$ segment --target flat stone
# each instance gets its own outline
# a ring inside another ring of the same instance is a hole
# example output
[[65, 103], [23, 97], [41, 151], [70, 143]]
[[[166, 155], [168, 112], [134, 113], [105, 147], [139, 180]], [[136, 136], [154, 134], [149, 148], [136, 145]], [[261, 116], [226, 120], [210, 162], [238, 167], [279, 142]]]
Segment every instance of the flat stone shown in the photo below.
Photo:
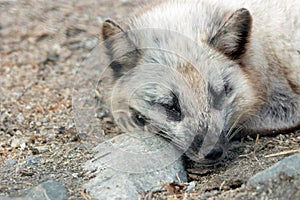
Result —
[[29, 191], [29, 192], [25, 197], [24, 199], [27, 200], [39, 200], [43, 199], [52, 200], [62, 200], [67, 199], [67, 191], [65, 187], [60, 183], [54, 180], [49, 180], [47, 181], [42, 183]]
[[36, 146], [33, 148], [37, 149], [39, 153], [44, 153], [48, 151], [49, 151], [49, 147], [47, 146]]
[[25, 196], [15, 197], [4, 196], [0, 196], [0, 200], [46, 200], [63, 200], [67, 199], [67, 195], [68, 195], [66, 188], [60, 183], [54, 180], [48, 180], [29, 190], [29, 191]]
[[291, 176], [297, 175], [300, 171], [300, 154], [295, 154], [284, 159], [270, 167], [258, 173], [249, 179], [247, 184], [258, 189], [269, 184], [267, 183], [272, 180], [278, 179], [279, 175], [283, 173], [288, 175]]
[[146, 133], [131, 133], [117, 136], [97, 146], [95, 150], [98, 152], [94, 159], [86, 163], [85, 169], [89, 171], [96, 170], [94, 178], [84, 185], [84, 187], [94, 199], [139, 199], [142, 192], [161, 188], [161, 182], [167, 183], [175, 181], [178, 182], [183, 181], [187, 181], [186, 175], [181, 158], [182, 152], [178, 151], [173, 145], [161, 138], [152, 134]]

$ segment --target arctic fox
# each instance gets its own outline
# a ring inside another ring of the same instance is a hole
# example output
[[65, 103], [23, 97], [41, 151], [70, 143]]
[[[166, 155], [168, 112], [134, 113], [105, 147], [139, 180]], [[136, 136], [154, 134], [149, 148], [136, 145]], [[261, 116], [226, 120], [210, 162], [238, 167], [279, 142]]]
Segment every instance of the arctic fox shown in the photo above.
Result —
[[118, 23], [110, 19], [103, 22], [102, 33], [108, 55], [111, 61], [110, 66], [113, 72], [114, 88], [111, 98], [112, 111], [118, 124], [126, 131], [135, 130], [143, 130], [152, 132], [159, 135], [172, 142], [179, 148], [185, 151], [186, 155], [193, 160], [205, 164], [213, 164], [220, 161], [226, 154], [229, 140], [238, 133], [245, 134], [257, 133], [261, 134], [286, 131], [298, 128], [300, 124], [300, 1], [288, 0], [168, 0], [159, 2], [144, 8], [125, 23]]

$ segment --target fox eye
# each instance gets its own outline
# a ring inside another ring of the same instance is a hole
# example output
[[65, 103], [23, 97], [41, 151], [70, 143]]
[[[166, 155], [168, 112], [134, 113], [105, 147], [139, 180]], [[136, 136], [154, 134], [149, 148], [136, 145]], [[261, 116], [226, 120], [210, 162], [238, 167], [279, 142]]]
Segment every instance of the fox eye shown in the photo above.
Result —
[[182, 119], [182, 114], [179, 102], [177, 96], [173, 94], [172, 101], [167, 103], [161, 103], [160, 105], [165, 109], [167, 116], [168, 119], [174, 121], [181, 121]]
[[133, 121], [139, 126], [143, 126], [147, 125], [147, 121], [146, 117], [137, 111], [135, 110], [133, 110], [132, 115]]
[[224, 89], [226, 96], [229, 96], [233, 89], [228, 82], [225, 82], [224, 87]]

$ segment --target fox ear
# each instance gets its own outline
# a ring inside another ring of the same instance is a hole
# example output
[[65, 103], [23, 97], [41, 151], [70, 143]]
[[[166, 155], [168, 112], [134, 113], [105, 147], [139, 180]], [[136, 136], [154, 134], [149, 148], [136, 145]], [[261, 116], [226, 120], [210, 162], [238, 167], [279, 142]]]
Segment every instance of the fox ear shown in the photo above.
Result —
[[128, 37], [128, 33], [124, 31], [122, 27], [112, 20], [108, 19], [103, 23], [102, 28], [102, 37], [104, 41], [105, 46], [107, 50], [107, 53], [110, 58], [110, 66], [114, 73], [115, 78], [118, 78], [134, 67], [136, 66], [139, 56], [139, 52], [136, 47], [133, 41]]
[[117, 23], [110, 19], [106, 19], [108, 20], [105, 20], [102, 26], [102, 36], [103, 40], [105, 40], [109, 39], [109, 38], [114, 36], [114, 35], [124, 32], [124, 31]]
[[252, 18], [250, 13], [246, 8], [242, 8], [235, 11], [225, 22], [214, 36], [210, 39], [209, 43], [215, 48], [219, 51], [223, 53], [231, 59], [236, 60], [240, 58], [244, 53], [250, 36], [252, 24]]

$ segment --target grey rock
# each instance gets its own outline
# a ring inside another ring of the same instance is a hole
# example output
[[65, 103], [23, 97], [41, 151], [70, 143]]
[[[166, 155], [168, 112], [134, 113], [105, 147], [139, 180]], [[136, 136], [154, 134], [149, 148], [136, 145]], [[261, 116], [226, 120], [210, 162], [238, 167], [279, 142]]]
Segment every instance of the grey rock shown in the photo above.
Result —
[[25, 197], [24, 199], [27, 200], [39, 200], [43, 199], [54, 200], [63, 200], [67, 198], [67, 191], [62, 184], [54, 180], [49, 180], [47, 181], [42, 183], [29, 191], [29, 192]]
[[159, 137], [151, 134], [143, 133], [131, 133], [117, 136], [101, 144], [96, 149], [97, 153], [96, 158], [86, 163], [85, 169], [89, 171], [96, 170], [95, 177], [83, 186], [94, 199], [137, 199], [141, 198], [140, 193], [144, 191], [153, 190], [161, 188], [161, 182], [167, 183], [175, 181], [179, 183], [178, 176], [181, 181], [187, 181], [187, 179], [181, 158], [181, 153], [171, 144]]
[[26, 159], [26, 167], [32, 167], [30, 168], [36, 167], [38, 166], [41, 160], [41, 158], [36, 156], [28, 156]]
[[16, 164], [18, 162], [15, 160], [7, 160], [6, 163], [7, 165], [11, 166]]
[[22, 113], [19, 113], [16, 118], [17, 122], [21, 124], [23, 123], [25, 119]]
[[44, 182], [33, 188], [24, 196], [18, 197], [0, 196], [0, 200], [9, 200], [7, 199], [14, 200], [41, 200], [45, 199], [50, 200], [63, 200], [67, 199], [67, 195], [68, 195], [66, 188], [60, 183], [54, 180], [49, 180], [45, 182]]
[[282, 172], [283, 173], [292, 176], [297, 175], [300, 171], [300, 154], [295, 154], [284, 159], [272, 166], [258, 173], [249, 179], [247, 184], [258, 189], [259, 189], [264, 186], [268, 185], [269, 180], [274, 180], [278, 178]]

